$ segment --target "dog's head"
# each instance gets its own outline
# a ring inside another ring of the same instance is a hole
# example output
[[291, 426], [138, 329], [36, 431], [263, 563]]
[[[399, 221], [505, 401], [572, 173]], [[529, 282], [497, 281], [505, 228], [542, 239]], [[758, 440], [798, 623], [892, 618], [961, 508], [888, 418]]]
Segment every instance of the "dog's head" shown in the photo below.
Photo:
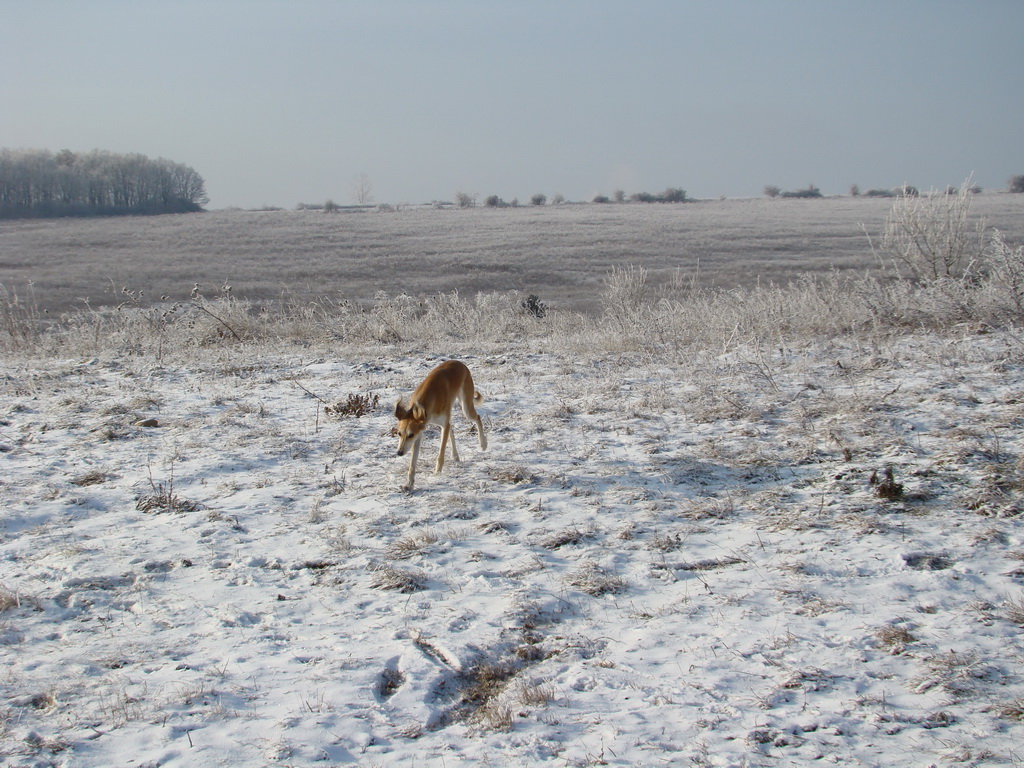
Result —
[[399, 422], [397, 428], [399, 439], [397, 453], [400, 457], [405, 454], [410, 445], [415, 445], [421, 439], [423, 430], [426, 425], [426, 415], [422, 406], [417, 403], [408, 408], [400, 398], [396, 404], [394, 413]]

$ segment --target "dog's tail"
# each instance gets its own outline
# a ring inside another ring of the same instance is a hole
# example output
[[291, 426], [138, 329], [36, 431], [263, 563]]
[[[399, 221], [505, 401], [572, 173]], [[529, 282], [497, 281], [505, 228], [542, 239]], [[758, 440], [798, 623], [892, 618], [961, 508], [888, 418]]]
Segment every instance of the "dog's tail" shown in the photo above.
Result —
[[484, 396], [478, 391], [474, 391], [474, 404], [482, 404], [485, 400]]

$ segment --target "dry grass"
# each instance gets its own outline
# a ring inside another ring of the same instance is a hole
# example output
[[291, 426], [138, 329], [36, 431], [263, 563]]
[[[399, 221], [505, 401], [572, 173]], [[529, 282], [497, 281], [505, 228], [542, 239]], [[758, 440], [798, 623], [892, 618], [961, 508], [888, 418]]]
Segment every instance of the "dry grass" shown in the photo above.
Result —
[[985, 663], [977, 652], [971, 651], [958, 653], [952, 650], [947, 653], [934, 655], [923, 660], [923, 668], [914, 681], [914, 693], [923, 693], [935, 690], [941, 691], [947, 695], [952, 702], [968, 697], [977, 690], [980, 681], [989, 677], [995, 673], [993, 669]]
[[52, 691], [44, 691], [46, 692], [37, 693], [24, 698], [16, 702], [19, 706], [26, 707], [45, 712], [51, 711], [57, 706], [58, 702], [56, 694]]
[[425, 589], [427, 582], [426, 574], [417, 569], [405, 568], [400, 568], [386, 564], [372, 567], [371, 586], [375, 588], [403, 593], [413, 593]]
[[522, 706], [537, 707], [545, 706], [555, 699], [557, 694], [555, 687], [547, 681], [534, 681], [522, 679], [517, 679], [513, 685], [513, 694], [515, 698]]
[[102, 484], [109, 479], [109, 475], [105, 472], [101, 470], [90, 470], [77, 476], [71, 480], [72, 484], [82, 487], [86, 487], [92, 485]]
[[539, 543], [543, 547], [550, 550], [556, 550], [562, 547], [572, 545], [577, 545], [593, 538], [595, 534], [593, 529], [589, 527], [584, 528], [574, 525], [562, 530], [543, 536]]
[[15, 589], [12, 589], [0, 583], [0, 613], [11, 611], [25, 607], [29, 607], [35, 611], [39, 611], [43, 610], [43, 605], [38, 597], [34, 595], [27, 595]]
[[1024, 722], [1024, 699], [1015, 699], [996, 706], [996, 711], [1003, 717], [1007, 719]]
[[578, 589], [588, 595], [595, 597], [622, 592], [628, 584], [623, 578], [593, 562], [586, 562], [566, 576], [565, 582], [568, 586]]
[[512, 663], [483, 661], [477, 664], [466, 673], [464, 686], [462, 690], [462, 700], [476, 705], [493, 699], [504, 690], [507, 682], [516, 672], [516, 668]]
[[390, 559], [405, 560], [421, 554], [432, 545], [438, 542], [441, 538], [437, 531], [422, 529], [400, 537], [391, 542], [386, 550], [386, 554]]
[[375, 412], [379, 409], [380, 399], [379, 394], [349, 394], [346, 398], [332, 405], [325, 406], [325, 413], [339, 417], [345, 417], [358, 418]]
[[[405, 348], [442, 347], [455, 353], [468, 347], [474, 353], [508, 350], [510, 344], [536, 344], [568, 352], [640, 353], [672, 360], [698, 360], [713, 352], [739, 355], [737, 362], [759, 389], [777, 393], [790, 346], [816, 337], [881, 339], [895, 331], [963, 329], [965, 321], [982, 330], [992, 324], [1022, 321], [1010, 294], [998, 291], [996, 273], [970, 281], [938, 281], [924, 285], [832, 273], [817, 280], [806, 276], [792, 283], [726, 291], [700, 289], [655, 300], [653, 286], [646, 286], [646, 299], [636, 295], [643, 280], [655, 280], [644, 270], [618, 270], [607, 275], [599, 300], [605, 311], [591, 316], [552, 310], [541, 321], [522, 310], [520, 293], [489, 293], [466, 297], [454, 292], [421, 297], [379, 295], [366, 312], [354, 312], [339, 304], [312, 321], [308, 309], [280, 303], [258, 309], [229, 296], [209, 303], [219, 318], [179, 318], [153, 323], [146, 308], [113, 313], [70, 313], [37, 338], [27, 336], [18, 328], [0, 328], [0, 347], [38, 356], [114, 353], [138, 355], [192, 357], [199, 346], [221, 349], [281, 343], [336, 346], [333, 338], [364, 347], [384, 343]], [[759, 417], [743, 399], [720, 391], [708, 391], [693, 400], [695, 419]], [[372, 396], [358, 395], [330, 407], [341, 415], [364, 415], [375, 407]], [[537, 481], [526, 467], [518, 467], [495, 476], [497, 480], [517, 484]], [[754, 449], [748, 461], [754, 465], [773, 460]], [[548, 414], [550, 419], [573, 419], [581, 415], [569, 411]], [[582, 413], [592, 415], [600, 409], [599, 395]], [[1024, 273], [1024, 255], [1021, 251], [1018, 265]], [[110, 427], [112, 437], [118, 436], [116, 425]]]
[[1004, 610], [1007, 620], [1024, 628], [1024, 594], [1020, 597], [1007, 599], [1004, 605]]
[[116, 686], [102, 689], [97, 692], [97, 707], [105, 723], [110, 727], [120, 727], [130, 722], [144, 718], [150, 705], [130, 692], [126, 686]]
[[165, 483], [156, 483], [150, 493], [140, 494], [136, 499], [136, 509], [145, 513], [176, 513], [195, 512], [202, 508], [200, 504], [194, 501], [180, 497], [174, 490], [173, 482]]
[[879, 644], [883, 647], [887, 648], [891, 654], [896, 655], [902, 654], [907, 645], [916, 641], [917, 639], [907, 628], [899, 626], [888, 625], [876, 631], [875, 636]]
[[499, 482], [515, 485], [522, 484], [529, 484], [537, 482], [538, 478], [527, 468], [521, 465], [515, 464], [503, 467], [492, 474], [493, 479]]
[[22, 603], [22, 599], [16, 591], [12, 590], [5, 586], [0, 585], [0, 613], [16, 609], [20, 607]]
[[[560, 308], [593, 309], [602, 277], [625, 261], [646, 268], [655, 285], [751, 286], [753, 280], [785, 282], [798, 270], [822, 274], [834, 268], [861, 270], [877, 267], [864, 232], [881, 235], [893, 201], [864, 198], [840, 198], [817, 201], [757, 200], [708, 201], [676, 206], [628, 205], [577, 205], [455, 211], [414, 208], [388, 213], [365, 212], [326, 217], [316, 212], [215, 212], [198, 215], [6, 222], [3, 243], [7, 266], [0, 268], [0, 283], [10, 288], [34, 281], [37, 306], [53, 315], [83, 307], [79, 297], [89, 296], [92, 307], [121, 305], [125, 285], [145, 304], [169, 295], [171, 301], [187, 302], [196, 282], [209, 297], [230, 277], [234, 296], [259, 304], [274, 300], [302, 306], [329, 296], [334, 304], [348, 300], [364, 306], [379, 290], [395, 296], [410, 291], [427, 296], [456, 289], [464, 296], [480, 291], [529, 290], [551, 306], [551, 296], [560, 296]], [[973, 212], [1015, 242], [1024, 237], [1019, 196], [984, 194], [973, 200]], [[687, 279], [675, 277], [680, 268]]]
[[381, 674], [377, 682], [377, 692], [383, 698], [389, 698], [395, 694], [404, 683], [407, 678], [398, 669], [386, 668]]
[[460, 706], [461, 718], [492, 731], [509, 731], [518, 712], [524, 708], [546, 706], [556, 695], [554, 687], [549, 682], [526, 679], [519, 665], [513, 662], [497, 661], [483, 661], [474, 666], [464, 675]]
[[874, 489], [877, 496], [886, 501], [899, 501], [903, 500], [904, 494], [904, 485], [895, 481], [893, 468], [889, 465], [884, 471], [883, 476], [879, 478], [877, 472], [872, 474], [870, 480], [870, 484]]

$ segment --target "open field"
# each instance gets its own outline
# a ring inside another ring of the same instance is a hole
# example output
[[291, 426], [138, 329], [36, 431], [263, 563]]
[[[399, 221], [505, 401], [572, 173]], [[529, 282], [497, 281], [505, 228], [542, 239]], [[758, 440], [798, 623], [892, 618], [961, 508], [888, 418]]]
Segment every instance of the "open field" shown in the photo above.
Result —
[[[735, 256], [763, 241], [854, 244], [857, 200], [553, 210], [404, 211], [366, 214], [232, 213], [133, 221], [23, 222], [3, 230], [6, 241], [91, 231], [96, 251], [165, 250], [176, 240], [198, 270], [202, 253], [275, 252], [301, 233], [402, 243], [412, 253], [485, 252], [472, 243], [531, 242], [544, 221], [578, 267], [573, 301], [538, 287], [507, 283], [479, 293], [440, 284], [415, 297], [381, 296], [358, 306], [323, 300], [256, 311], [234, 295], [153, 306], [131, 301], [118, 312], [77, 311], [49, 325], [23, 304], [0, 302], [0, 763], [20, 767], [352, 766], [424, 768], [642, 766], [1023, 766], [1024, 750], [1024, 249], [1011, 238], [991, 241], [983, 271], [926, 282], [834, 273], [719, 291], [666, 281], [685, 217], [720, 215], [731, 222], [707, 248]], [[408, 461], [396, 457], [393, 408], [440, 359], [465, 359], [486, 402], [479, 406], [490, 446], [484, 452], [459, 412], [452, 420], [462, 460], [431, 472], [439, 433], [426, 435], [414, 493], [401, 493]], [[737, 210], [809, 212], [845, 211], [849, 234], [837, 235], [836, 218], [739, 228]], [[244, 233], [248, 221], [264, 240], [195, 236], [205, 226]], [[981, 196], [990, 211], [1008, 218], [1019, 198]], [[553, 305], [542, 318], [520, 305], [527, 290]], [[574, 250], [573, 226], [603, 261]], [[549, 287], [562, 273], [532, 260]], [[649, 259], [616, 257], [609, 240]], [[439, 223], [448, 221], [456, 232], [447, 251]]]
[[[771, 281], [785, 282], [800, 273], [878, 268], [867, 238], [881, 233], [892, 199], [831, 198], [819, 200], [724, 200], [675, 205], [577, 205], [470, 210], [421, 208], [329, 214], [312, 211], [253, 212], [227, 211], [175, 216], [0, 222], [0, 284], [23, 293], [30, 280], [39, 306], [53, 314], [81, 307], [86, 297], [93, 308], [122, 302], [121, 288], [143, 293], [146, 300], [186, 300], [196, 282], [211, 297], [227, 282], [235, 296], [255, 301], [327, 299], [367, 302], [377, 293], [421, 295], [458, 289], [462, 294], [511, 290], [535, 294], [554, 307], [594, 310], [601, 284], [611, 267], [633, 264], [648, 268], [654, 282], [667, 281], [677, 270], [704, 285], [728, 287]], [[1024, 242], [1024, 195], [985, 193], [973, 200], [973, 213], [1002, 231], [1010, 243]]]
[[[1023, 349], [1013, 336], [993, 334], [814, 343], [767, 357], [749, 349], [673, 362], [637, 355], [455, 350], [475, 371], [491, 448], [481, 453], [460, 414], [454, 418], [463, 461], [431, 474], [438, 437], [427, 437], [415, 494], [402, 494], [406, 460], [395, 458], [388, 403], [411, 389], [434, 361], [393, 347], [206, 352], [185, 363], [159, 363], [149, 356], [2, 365], [0, 571], [0, 757], [10, 766], [514, 766], [1023, 765], [1024, 754], [1024, 534], [1021, 530]], [[380, 397], [367, 415], [328, 414], [310, 392], [335, 405]]]

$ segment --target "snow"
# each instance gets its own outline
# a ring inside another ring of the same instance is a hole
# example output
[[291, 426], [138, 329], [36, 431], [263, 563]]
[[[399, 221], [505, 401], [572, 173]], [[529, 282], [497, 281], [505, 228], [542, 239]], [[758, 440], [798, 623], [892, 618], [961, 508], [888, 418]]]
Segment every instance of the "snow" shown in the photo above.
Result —
[[[463, 460], [432, 473], [439, 432], [426, 436], [414, 494], [400, 492], [408, 459], [396, 457], [391, 405], [441, 359], [386, 349], [201, 351], [183, 362], [114, 357], [56, 361], [4, 360], [0, 424], [0, 714], [0, 753], [10, 766], [525, 765], [1006, 765], [1024, 761], [1024, 639], [1016, 606], [1024, 607], [1024, 539], [1019, 518], [1024, 385], [1019, 345], [1009, 333], [979, 336], [909, 336], [875, 344], [824, 340], [766, 358], [741, 354], [661, 361], [631, 354], [536, 352], [463, 355], [486, 402], [479, 407], [491, 446], [482, 453], [460, 412], [453, 418]], [[324, 412], [350, 395], [379, 396], [379, 407], [359, 418]], [[886, 500], [876, 490], [888, 466], [903, 493]]]

